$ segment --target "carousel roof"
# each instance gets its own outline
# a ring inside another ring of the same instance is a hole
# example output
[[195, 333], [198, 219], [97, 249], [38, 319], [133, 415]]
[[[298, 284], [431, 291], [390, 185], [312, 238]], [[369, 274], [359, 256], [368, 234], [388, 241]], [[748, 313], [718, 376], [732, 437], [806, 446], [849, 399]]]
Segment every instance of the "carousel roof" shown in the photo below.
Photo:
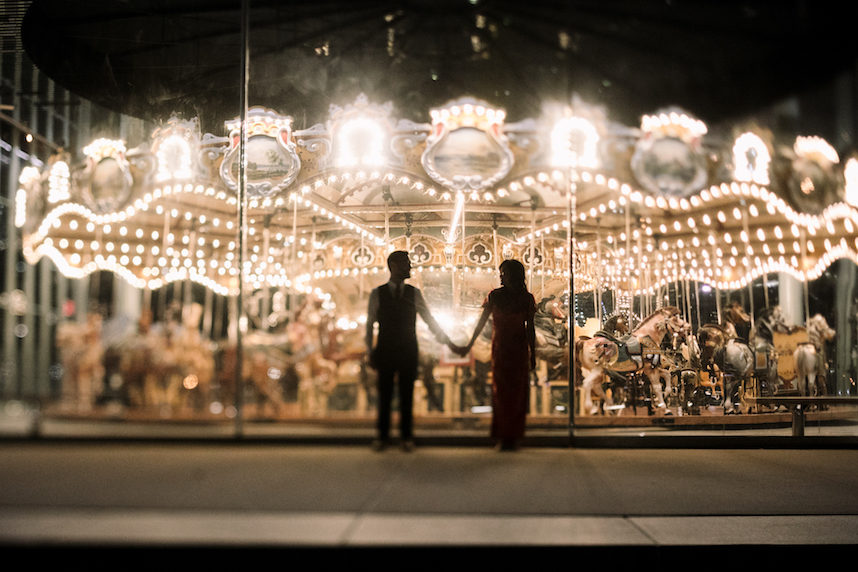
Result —
[[[546, 100], [568, 101], [573, 93], [606, 106], [614, 120], [634, 125], [642, 115], [672, 104], [692, 110], [710, 124], [745, 116], [787, 96], [815, 87], [854, 64], [858, 49], [853, 27], [858, 7], [849, 2], [713, 2], [709, 0], [664, 1], [466, 0], [329, 0], [295, 1], [249, 0], [248, 39], [250, 55], [249, 100], [258, 106], [289, 110], [306, 127], [326, 113], [329, 105], [353, 100], [362, 92], [377, 100], [393, 101], [399, 116], [420, 122], [426, 110], [467, 94], [504, 108], [512, 121], [539, 115]], [[134, 116], [158, 119], [174, 113], [200, 117], [205, 131], [214, 131], [221, 121], [238, 114], [242, 44], [241, 0], [132, 0], [121, 2], [34, 0], [21, 27], [25, 50], [39, 68], [60, 84], [108, 108]]]

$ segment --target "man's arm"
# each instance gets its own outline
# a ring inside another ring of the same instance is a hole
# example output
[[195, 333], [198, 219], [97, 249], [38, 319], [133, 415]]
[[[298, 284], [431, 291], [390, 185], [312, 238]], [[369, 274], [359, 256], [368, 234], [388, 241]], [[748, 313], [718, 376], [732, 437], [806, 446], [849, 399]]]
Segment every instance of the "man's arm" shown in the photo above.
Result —
[[435, 336], [438, 341], [446, 345], [451, 345], [452, 343], [450, 339], [431, 314], [420, 289], [415, 287], [415, 305], [418, 313]]
[[526, 337], [529, 349], [530, 367], [531, 370], [535, 369], [536, 365], [536, 357], [535, 350], [536, 342], [534, 316], [535, 318], [535, 303], [531, 296], [531, 305], [526, 322]]

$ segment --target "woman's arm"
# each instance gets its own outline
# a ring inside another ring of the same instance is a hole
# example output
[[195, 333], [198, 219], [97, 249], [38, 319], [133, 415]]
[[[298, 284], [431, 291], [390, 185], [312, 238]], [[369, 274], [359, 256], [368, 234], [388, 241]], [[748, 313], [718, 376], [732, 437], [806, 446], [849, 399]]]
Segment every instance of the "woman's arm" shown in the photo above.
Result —
[[532, 318], [527, 320], [526, 326], [527, 332], [527, 342], [529, 347], [530, 363], [530, 369], [532, 370], [536, 368], [535, 341], [535, 326]]
[[490, 316], [491, 312], [490, 304], [486, 303], [483, 308], [482, 313], [475, 328], [473, 335], [466, 347], [467, 351], [470, 351], [477, 338], [484, 327]]

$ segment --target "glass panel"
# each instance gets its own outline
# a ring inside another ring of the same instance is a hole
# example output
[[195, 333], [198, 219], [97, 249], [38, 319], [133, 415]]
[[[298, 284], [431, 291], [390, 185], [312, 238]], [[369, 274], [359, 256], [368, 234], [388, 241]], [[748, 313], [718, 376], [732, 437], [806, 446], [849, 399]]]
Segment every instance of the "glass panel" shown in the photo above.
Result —
[[[510, 16], [496, 19], [472, 1], [424, 27], [424, 12], [387, 11], [361, 3], [320, 17], [316, 9], [292, 4], [254, 9], [245, 29], [239, 8], [171, 14], [170, 24], [157, 18], [60, 18], [44, 37], [66, 37], [69, 51], [75, 38], [101, 38], [119, 76], [71, 74], [32, 44], [27, 55], [13, 45], [1, 52], [3, 76], [16, 86], [2, 130], [4, 209], [3, 363], [0, 380], [9, 431], [49, 433], [93, 427], [80, 422], [105, 421], [96, 430], [128, 434], [145, 429], [163, 434], [305, 433], [334, 429], [372, 435], [378, 406], [377, 372], [367, 363], [367, 327], [370, 293], [389, 279], [388, 254], [405, 250], [413, 268], [408, 283], [421, 289], [430, 313], [456, 346], [468, 344], [489, 293], [500, 286], [499, 264], [519, 260], [535, 304], [536, 367], [524, 377], [528, 431], [581, 436], [652, 435], [852, 435], [855, 423], [856, 212], [854, 158], [840, 156], [826, 139], [770, 132], [784, 117], [761, 114], [752, 125], [711, 126], [683, 108], [655, 108], [640, 116], [598, 96], [616, 84], [600, 76], [590, 99], [576, 95], [567, 58], [580, 39], [538, 17], [528, 23], [545, 32], [521, 35]], [[417, 317], [419, 352], [414, 410], [420, 429], [488, 436], [494, 409], [493, 320], [461, 357]], [[441, 69], [412, 47], [435, 45], [434, 33], [448, 34], [462, 70]], [[556, 38], [534, 58], [523, 37]], [[511, 75], [497, 49], [528, 60]], [[114, 48], [136, 34], [163, 34], [120, 51]], [[89, 21], [100, 21], [99, 35], [87, 29]], [[491, 78], [489, 88], [467, 76]], [[802, 372], [817, 383], [805, 389]]]

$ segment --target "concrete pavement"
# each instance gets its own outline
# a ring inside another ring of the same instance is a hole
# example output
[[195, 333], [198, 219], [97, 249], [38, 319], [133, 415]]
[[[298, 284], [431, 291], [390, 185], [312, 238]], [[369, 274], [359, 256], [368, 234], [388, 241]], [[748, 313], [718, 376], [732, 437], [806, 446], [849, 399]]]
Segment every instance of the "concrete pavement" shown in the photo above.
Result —
[[0, 546], [7, 549], [73, 551], [83, 548], [146, 549], [287, 549], [352, 558], [368, 550], [509, 549], [601, 550], [613, 558], [692, 551], [699, 556], [722, 548], [749, 549], [768, 558], [788, 557], [795, 549], [836, 550], [858, 544], [858, 449], [698, 449], [529, 447], [505, 454], [484, 446], [419, 446], [412, 454], [393, 449], [377, 454], [366, 444], [305, 445], [275, 442], [88, 441], [60, 440], [8, 440], [0, 443]]

